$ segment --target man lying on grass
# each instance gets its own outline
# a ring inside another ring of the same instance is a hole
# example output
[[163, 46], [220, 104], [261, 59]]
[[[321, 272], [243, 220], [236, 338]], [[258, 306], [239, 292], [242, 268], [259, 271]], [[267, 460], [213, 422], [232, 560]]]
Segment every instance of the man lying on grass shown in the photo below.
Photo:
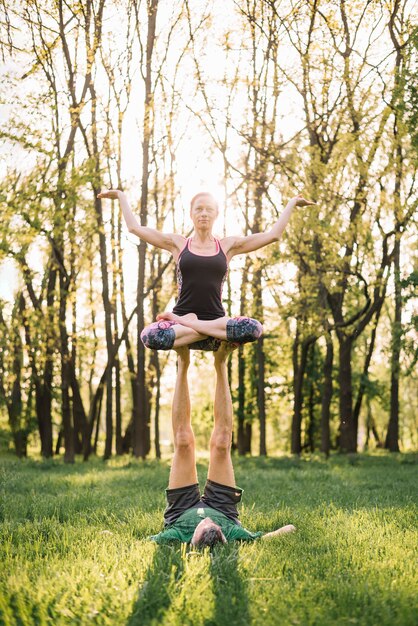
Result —
[[236, 487], [231, 456], [232, 424], [233, 409], [227, 375], [226, 361], [232, 348], [224, 341], [215, 354], [216, 385], [214, 407], [214, 428], [210, 442], [210, 457], [207, 482], [201, 497], [197, 477], [195, 457], [195, 444], [190, 415], [190, 403], [187, 376], [190, 356], [188, 347], [178, 348], [178, 372], [173, 401], [172, 419], [175, 448], [167, 492], [167, 505], [164, 515], [165, 530], [150, 538], [160, 544], [175, 541], [190, 543], [196, 547], [214, 546], [217, 542], [226, 543], [233, 540], [244, 541], [251, 541], [259, 537], [265, 539], [295, 531], [294, 525], [288, 525], [268, 533], [248, 531], [241, 526], [236, 505], [241, 499], [242, 489]]

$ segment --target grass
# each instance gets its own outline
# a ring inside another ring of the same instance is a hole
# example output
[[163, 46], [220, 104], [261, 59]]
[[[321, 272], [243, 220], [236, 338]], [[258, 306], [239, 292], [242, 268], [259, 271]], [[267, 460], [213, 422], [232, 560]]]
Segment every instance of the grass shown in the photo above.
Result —
[[[299, 532], [270, 542], [222, 546], [212, 554], [192, 552], [184, 546], [158, 547], [146, 538], [161, 528], [168, 468], [167, 462], [140, 462], [125, 458], [104, 463], [101, 459], [66, 467], [61, 461], [19, 461], [5, 456], [1, 461], [0, 624], [7, 626], [59, 625], [191, 625], [195, 626], [276, 625], [351, 625], [374, 626], [415, 625], [418, 620], [416, 565], [416, 456], [384, 455], [303, 459], [236, 459], [236, 482], [245, 489], [241, 516], [242, 524], [252, 530], [271, 530], [287, 523], [294, 523]], [[198, 466], [201, 482], [205, 477], [206, 465], [204, 461]]]

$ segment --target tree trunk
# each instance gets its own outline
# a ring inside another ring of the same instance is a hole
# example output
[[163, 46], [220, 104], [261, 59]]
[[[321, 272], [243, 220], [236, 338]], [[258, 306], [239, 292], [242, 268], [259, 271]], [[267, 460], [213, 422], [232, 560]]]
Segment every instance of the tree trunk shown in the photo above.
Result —
[[62, 445], [63, 435], [63, 431], [61, 427], [60, 429], [56, 441], [55, 454], [59, 456]]
[[74, 443], [74, 435], [70, 403], [69, 392], [71, 382], [70, 369], [70, 356], [68, 348], [68, 335], [66, 327], [66, 311], [68, 290], [68, 286], [62, 272], [60, 272], [59, 279], [60, 289], [59, 312], [60, 349], [61, 365], [61, 399], [62, 421], [64, 440], [64, 461], [67, 463], [73, 463], [75, 458]]
[[[356, 401], [353, 412], [354, 420], [357, 424], [359, 421], [359, 419], [362, 401], [365, 392], [369, 369], [374, 349], [377, 329], [377, 327], [380, 315], [381, 307], [376, 312], [375, 320], [371, 335], [370, 342], [368, 348], [361, 378], [358, 392]], [[382, 302], [383, 305], [383, 299]]]
[[106, 401], [105, 424], [106, 431], [105, 440], [105, 445], [104, 458], [105, 460], [109, 459], [112, 455], [113, 437], [113, 368], [109, 368], [107, 375], [106, 382]]
[[[132, 408], [131, 417], [122, 439], [122, 449], [123, 453], [128, 453], [131, 449], [133, 445], [133, 439], [132, 435], [133, 425], [138, 419], [139, 412], [138, 405], [138, 399], [136, 391], [136, 375], [132, 347], [128, 331], [125, 336], [126, 355], [129, 374], [129, 378], [131, 386]], [[124, 293], [124, 282], [123, 273], [122, 271], [120, 276], [121, 284], [121, 306], [123, 323], [124, 327], [126, 326], [128, 319], [126, 312], [126, 305]]]
[[402, 331], [402, 299], [400, 277], [400, 233], [397, 231], [394, 248], [394, 272], [395, 294], [395, 316], [392, 328], [392, 344], [391, 369], [390, 415], [387, 434], [385, 441], [385, 448], [392, 452], [399, 452], [399, 384], [400, 362], [401, 343]]
[[84, 440], [87, 430], [87, 419], [83, 403], [81, 396], [79, 383], [76, 377], [75, 364], [73, 356], [71, 355], [69, 364], [70, 366], [70, 381], [72, 393], [72, 407], [74, 430], [74, 436], [75, 454], [81, 454], [84, 449]]
[[[46, 336], [45, 361], [44, 369], [42, 379], [37, 382], [35, 386], [36, 398], [35, 406], [41, 443], [41, 455], [45, 458], [49, 458], [53, 456], [53, 439], [52, 416], [51, 412], [52, 400], [54, 357], [54, 342], [51, 335]], [[47, 323], [48, 329], [54, 328], [54, 318], [53, 307], [55, 296], [55, 288], [57, 275], [57, 271], [54, 267], [50, 267], [47, 284], [47, 293], [46, 297], [47, 307]], [[36, 374], [34, 379], [37, 380]]]
[[155, 351], [154, 355], [154, 364], [156, 375], [155, 385], [156, 389], [155, 403], [154, 424], [154, 437], [156, 459], [161, 459], [160, 437], [159, 420], [160, 409], [161, 387], [161, 372], [160, 361], [158, 351]]
[[93, 446], [93, 452], [96, 456], [97, 454], [98, 438], [99, 438], [100, 426], [101, 410], [103, 398], [103, 394], [104, 393], [100, 394], [98, 406], [96, 422], [96, 427]]
[[[109, 296], [109, 280], [107, 264], [107, 250], [101, 200], [96, 196], [99, 192], [99, 188], [94, 185], [93, 187], [95, 199], [95, 208], [98, 227], [100, 261], [102, 285], [102, 296], [105, 318], [105, 328], [107, 355], [109, 366], [106, 370], [105, 384], [106, 390], [106, 414], [105, 418], [106, 432], [104, 459], [109, 459], [112, 453], [113, 431], [112, 409], [113, 393], [112, 379], [113, 375], [113, 349], [112, 326], [112, 308]], [[96, 155], [96, 161], [97, 177], [99, 177], [99, 155], [97, 150]], [[94, 141], [95, 147], [97, 149], [97, 137]], [[95, 93], [93, 89], [91, 93]]]
[[257, 401], [259, 420], [260, 438], [259, 452], [260, 456], [267, 456], [266, 437], [266, 421], [265, 398], [265, 357], [263, 348], [264, 340], [262, 335], [257, 342], [256, 354], [257, 356]]
[[[302, 450], [302, 439], [301, 435], [302, 421], [303, 395], [303, 384], [306, 368], [309, 346], [312, 341], [311, 337], [300, 342], [300, 329], [297, 327], [296, 335], [293, 344], [293, 376], [294, 398], [293, 414], [291, 430], [291, 450], [292, 454], [300, 454]], [[298, 320], [298, 327], [300, 324], [300, 320]]]
[[315, 390], [314, 380], [315, 368], [315, 344], [312, 345], [308, 353], [308, 386], [309, 390], [308, 401], [308, 425], [306, 435], [306, 443], [305, 447], [311, 452], [314, 452], [315, 448], [315, 433], [316, 429], [315, 424], [315, 400], [314, 396]]
[[326, 353], [323, 370], [323, 377], [324, 375], [322, 394], [321, 417], [321, 451], [325, 453], [328, 457], [330, 449], [330, 408], [333, 390], [332, 372], [333, 364], [333, 342], [330, 334], [326, 333], [325, 337], [326, 341]]
[[366, 418], [366, 439], [364, 449], [368, 450], [369, 446], [370, 434], [371, 431], [375, 439], [377, 448], [382, 448], [383, 445], [376, 427], [375, 421], [372, 414], [370, 398], [366, 397], [366, 405], [367, 409]]
[[102, 202], [97, 196], [100, 191], [101, 169], [101, 157], [98, 143], [97, 126], [97, 96], [92, 77], [89, 82], [89, 89], [91, 96], [91, 126], [94, 166], [94, 177], [92, 186], [94, 195], [94, 205], [97, 222], [97, 229], [99, 240], [99, 249], [102, 289], [102, 296], [105, 320], [105, 329], [107, 356], [109, 365], [106, 371], [105, 388], [106, 386], [105, 443], [104, 459], [110, 458], [112, 454], [113, 436], [113, 368], [114, 362], [113, 345], [112, 324], [113, 310], [109, 291], [109, 273], [107, 261], [108, 258], [105, 228], [103, 217]]
[[123, 455], [122, 424], [121, 394], [121, 371], [119, 358], [117, 357], [115, 361], [115, 400], [116, 408], [115, 406], [116, 420], [115, 426], [116, 444], [116, 455]]
[[244, 454], [248, 454], [251, 455], [252, 437], [252, 422], [250, 421], [246, 421], [244, 425], [243, 438], [243, 444]]
[[[392, 329], [391, 381], [390, 414], [387, 434], [385, 442], [385, 448], [392, 452], [399, 452], [399, 388], [400, 360], [402, 337], [402, 294], [400, 264], [401, 254], [401, 231], [400, 227], [401, 213], [401, 201], [403, 170], [402, 126], [399, 106], [395, 109], [394, 132], [396, 163], [396, 169], [394, 193], [394, 212], [395, 220], [394, 267], [395, 311], [395, 317]], [[397, 52], [396, 61], [395, 84], [399, 91], [404, 84], [401, 73], [403, 64], [402, 48], [396, 37], [394, 23], [391, 19], [389, 26], [391, 31], [391, 37]], [[400, 9], [397, 4], [393, 14]], [[397, 97], [401, 99], [400, 92]]]
[[[26, 430], [22, 424], [22, 403], [21, 380], [21, 373], [23, 358], [23, 350], [22, 341], [20, 336], [19, 327], [14, 326], [12, 330], [13, 336], [13, 342], [12, 346], [13, 352], [13, 364], [12, 362], [13, 382], [10, 400], [7, 404], [9, 418], [9, 422], [13, 438], [16, 454], [19, 458], [27, 456], [27, 434]], [[22, 300], [23, 296], [18, 296], [14, 312], [14, 324], [19, 323], [19, 319], [24, 307]]]
[[146, 367], [145, 348], [142, 342], [140, 335], [144, 326], [144, 285], [145, 263], [145, 242], [141, 241], [139, 247], [138, 281], [137, 290], [137, 313], [138, 317], [137, 330], [137, 346], [136, 391], [136, 404], [139, 412], [134, 416], [133, 429], [133, 453], [136, 458], [140, 457], [145, 459], [150, 449], [150, 425], [148, 421], [146, 379]]
[[[244, 346], [240, 345], [238, 349], [238, 407], [237, 416], [238, 420], [237, 439], [238, 454], [241, 456], [251, 452], [251, 427], [247, 428], [248, 422], [246, 422], [246, 361], [244, 353]], [[247, 301], [246, 296], [246, 292], [248, 280], [248, 274], [251, 261], [248, 256], [245, 261], [245, 265], [242, 276], [240, 300], [240, 315], [244, 316], [246, 312]]]
[[86, 421], [86, 432], [84, 440], [83, 457], [84, 461], [87, 461], [92, 451], [92, 445], [91, 440], [95, 424], [99, 421], [102, 402], [105, 386], [105, 381], [107, 373], [107, 368], [101, 379], [94, 395], [91, 401], [89, 415]]
[[[145, 242], [141, 240], [138, 251], [137, 313], [138, 317], [137, 330], [137, 369], [136, 388], [138, 413], [135, 417], [133, 425], [133, 452], [135, 456], [145, 459], [150, 449], [150, 429], [146, 385], [145, 348], [140, 338], [140, 334], [144, 326], [144, 284], [146, 264], [146, 249]], [[141, 225], [147, 226], [147, 219], [148, 188], [149, 172], [149, 153], [152, 130], [151, 117], [153, 106], [152, 76], [151, 71], [153, 49], [155, 41], [155, 35], [158, 0], [149, 0], [148, 5], [148, 21], [146, 55], [145, 92], [143, 127], [142, 164], [142, 178], [140, 208], [140, 217]]]
[[[256, 343], [255, 358], [255, 367], [258, 415], [260, 440], [259, 445], [259, 452], [260, 456], [267, 456], [266, 439], [266, 420], [265, 397], [265, 366], [264, 343], [264, 338], [262, 335]], [[262, 281], [262, 276], [261, 269], [254, 272], [253, 281], [254, 313], [255, 318], [263, 323]]]
[[[150, 363], [150, 369], [153, 373], [150, 388], [154, 389], [155, 396], [154, 415], [154, 442], [156, 458], [161, 459], [159, 419], [161, 392], [161, 372], [159, 352], [156, 350], [151, 352]], [[155, 320], [159, 311], [160, 303], [161, 285], [161, 281], [157, 281], [152, 293], [152, 317]], [[154, 272], [155, 262], [157, 265], [157, 276], [159, 275], [160, 263], [160, 251], [154, 251], [152, 263], [152, 275], [154, 278]], [[152, 405], [150, 392], [149, 404], [151, 409]]]
[[353, 339], [351, 336], [345, 336], [343, 332], [338, 333], [339, 343], [339, 371], [338, 375], [340, 391], [340, 426], [339, 447], [341, 452], [348, 453], [353, 453], [357, 452], [357, 438], [358, 422], [354, 417], [352, 407], [352, 382], [351, 355]]

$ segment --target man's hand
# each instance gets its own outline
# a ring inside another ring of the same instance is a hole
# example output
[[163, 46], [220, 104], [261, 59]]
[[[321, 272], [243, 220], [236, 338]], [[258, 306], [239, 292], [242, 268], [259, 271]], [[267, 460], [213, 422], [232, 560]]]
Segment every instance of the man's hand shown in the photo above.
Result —
[[288, 525], [284, 526], [274, 531], [265, 534], [260, 538], [264, 540], [295, 532], [296, 530], [295, 526], [291, 524]]
[[112, 190], [108, 190], [100, 192], [97, 196], [98, 198], [119, 199], [121, 194], [123, 193], [123, 192], [119, 190], [111, 189]]

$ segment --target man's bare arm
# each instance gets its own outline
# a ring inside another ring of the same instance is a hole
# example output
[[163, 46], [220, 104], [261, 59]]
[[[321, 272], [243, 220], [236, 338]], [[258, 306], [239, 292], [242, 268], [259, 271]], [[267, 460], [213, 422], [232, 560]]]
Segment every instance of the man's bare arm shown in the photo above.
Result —
[[291, 524], [290, 524], [273, 531], [262, 535], [261, 539], [265, 540], [266, 539], [270, 539], [279, 536], [291, 533], [296, 531], [296, 527]]

